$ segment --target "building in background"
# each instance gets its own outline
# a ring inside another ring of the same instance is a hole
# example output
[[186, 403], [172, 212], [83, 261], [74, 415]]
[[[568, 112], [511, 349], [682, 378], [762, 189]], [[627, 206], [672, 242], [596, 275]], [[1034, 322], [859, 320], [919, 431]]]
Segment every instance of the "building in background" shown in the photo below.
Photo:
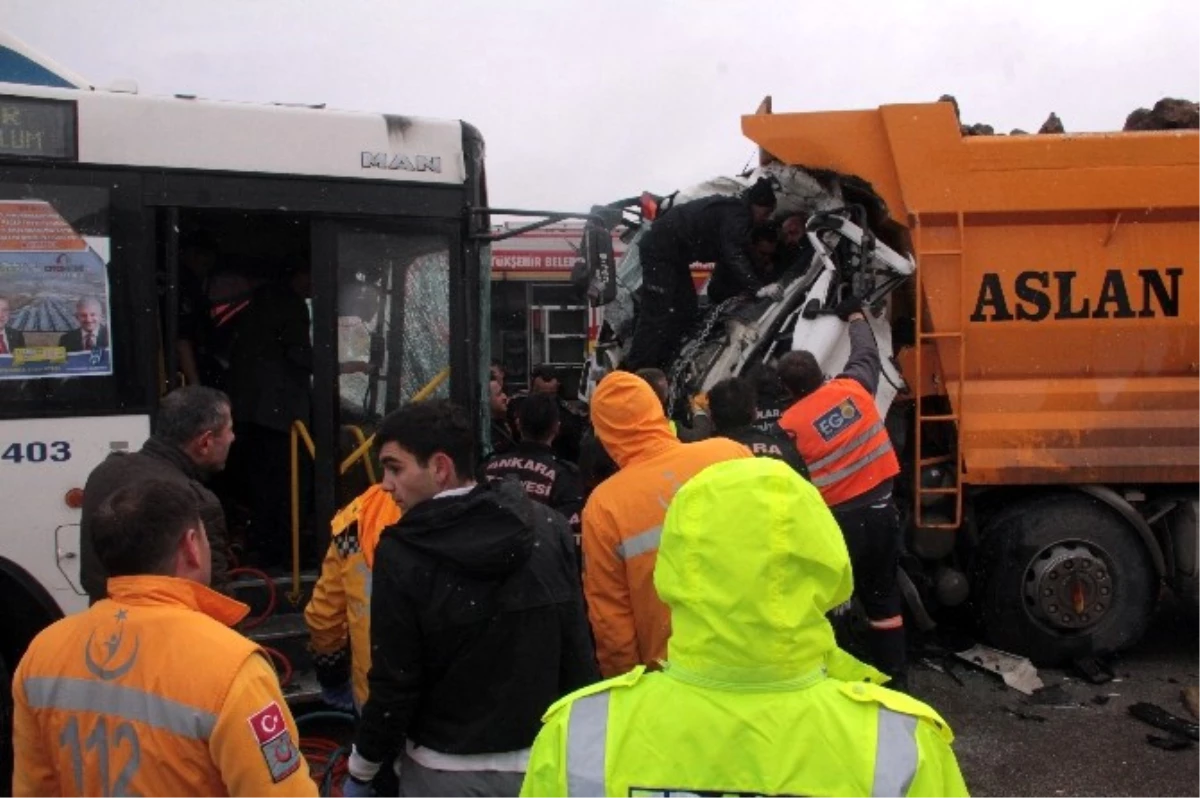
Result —
[[[491, 328], [492, 358], [503, 362], [506, 372], [506, 389], [510, 392], [528, 388], [531, 368], [544, 363], [552, 365], [560, 372], [566, 397], [575, 395], [583, 365], [598, 332], [603, 309], [589, 308], [586, 299], [572, 287], [570, 276], [583, 230], [583, 222], [564, 222], [492, 244], [491, 286]], [[625, 251], [625, 245], [614, 236], [614, 248], [618, 261]], [[515, 227], [526, 222], [516, 222], [509, 225]]]
[[[528, 388], [531, 368], [543, 364], [552, 365], [559, 371], [565, 397], [575, 397], [583, 367], [595, 344], [603, 319], [603, 308], [591, 308], [569, 281], [583, 232], [583, 222], [571, 221], [550, 226], [492, 243], [491, 284], [491, 358], [502, 362], [506, 371], [506, 389], [509, 393]], [[693, 277], [699, 290], [711, 270], [711, 265], [694, 264]], [[614, 253], [618, 264], [628, 247], [614, 235]], [[528, 222], [523, 220], [496, 228], [518, 227]]]

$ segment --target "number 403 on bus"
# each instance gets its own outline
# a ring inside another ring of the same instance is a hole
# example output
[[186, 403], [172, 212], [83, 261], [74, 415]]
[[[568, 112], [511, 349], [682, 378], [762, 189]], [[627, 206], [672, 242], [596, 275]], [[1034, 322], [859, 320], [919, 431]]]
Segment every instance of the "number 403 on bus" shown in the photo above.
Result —
[[72, 455], [70, 443], [65, 441], [56, 441], [50, 442], [35, 441], [26, 443], [12, 443], [6, 446], [0, 456], [0, 461], [18, 464], [28, 462], [32, 463], [53, 462], [64, 462], [70, 460]]

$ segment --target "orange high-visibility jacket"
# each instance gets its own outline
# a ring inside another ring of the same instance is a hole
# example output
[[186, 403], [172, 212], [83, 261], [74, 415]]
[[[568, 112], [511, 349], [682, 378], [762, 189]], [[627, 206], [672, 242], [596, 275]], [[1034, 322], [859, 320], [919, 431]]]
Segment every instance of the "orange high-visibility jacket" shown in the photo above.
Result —
[[259, 647], [228, 626], [244, 618], [249, 608], [193, 581], [164, 576], [110, 577], [106, 599], [43, 630], [31, 643], [13, 678], [14, 714], [15, 796], [152, 795], [315, 796], [319, 793], [299, 748], [298, 733], [271, 665]]
[[606, 678], [619, 675], [640, 664], [653, 665], [665, 657], [670, 628], [669, 612], [654, 590], [653, 575], [662, 524], [669, 504], [676, 491], [692, 476], [712, 463], [753, 455], [745, 446], [723, 437], [683, 444], [671, 432], [658, 398], [645, 380], [627, 372], [613, 372], [601, 381], [591, 401], [591, 416], [598, 438], [620, 469], [597, 487], [588, 499], [582, 516], [585, 593], [600, 671]]
[[834, 507], [859, 496], [899, 473], [899, 463], [873, 397], [856, 380], [844, 377], [831, 380], [787, 409], [780, 418], [780, 427], [793, 436], [798, 450], [809, 469], [811, 482], [817, 487], [828, 505]]
[[322, 570], [304, 614], [310, 633], [310, 648], [318, 667], [334, 671], [344, 667], [345, 658], [349, 656], [355, 702], [360, 707], [365, 704], [368, 693], [367, 677], [370, 667], [370, 608], [373, 556], [383, 530], [399, 520], [401, 513], [392, 496], [379, 485], [373, 485], [339, 512], [331, 522], [332, 540], [323, 563]]

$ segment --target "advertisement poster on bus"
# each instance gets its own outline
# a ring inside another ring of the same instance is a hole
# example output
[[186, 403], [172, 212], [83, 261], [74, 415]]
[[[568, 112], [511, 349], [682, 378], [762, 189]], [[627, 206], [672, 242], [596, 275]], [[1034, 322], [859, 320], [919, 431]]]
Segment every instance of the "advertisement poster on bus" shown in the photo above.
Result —
[[0, 201], [0, 380], [7, 380], [111, 375], [112, 371], [112, 344], [109, 325], [110, 313], [108, 276], [104, 260], [48, 202], [34, 200]]

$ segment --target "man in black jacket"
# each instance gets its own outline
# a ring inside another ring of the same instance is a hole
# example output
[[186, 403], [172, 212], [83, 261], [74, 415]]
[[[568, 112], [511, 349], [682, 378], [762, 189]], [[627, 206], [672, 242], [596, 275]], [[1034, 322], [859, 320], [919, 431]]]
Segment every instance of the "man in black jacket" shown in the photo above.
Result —
[[557, 397], [547, 393], [534, 393], [525, 398], [518, 412], [517, 423], [520, 439], [514, 450], [494, 455], [483, 468], [486, 476], [490, 482], [498, 482], [510, 476], [515, 478], [529, 497], [558, 511], [568, 520], [577, 546], [580, 542], [580, 514], [583, 504], [583, 488], [578, 467], [555, 454], [552, 444], [560, 429], [560, 414]]
[[767, 290], [754, 271], [750, 250], [750, 238], [753, 227], [767, 220], [777, 203], [770, 182], [765, 179], [758, 182], [741, 197], [715, 195], [687, 202], [671, 208], [656, 220], [638, 245], [642, 268], [642, 286], [639, 292], [640, 304], [630, 348], [621, 367], [633, 372], [646, 367], [665, 368], [696, 318], [697, 300], [690, 270], [692, 263], [715, 263], [709, 289], [730, 296], [742, 292], [756, 293]]
[[188, 386], [174, 390], [162, 399], [155, 421], [154, 432], [137, 453], [114, 452], [92, 470], [85, 483], [81, 522], [81, 582], [93, 603], [107, 596], [107, 574], [92, 545], [94, 518], [102, 502], [121, 487], [148, 479], [163, 480], [189, 488], [197, 497], [212, 553], [212, 586], [220, 591], [228, 582], [228, 539], [223, 509], [218, 497], [203, 484], [208, 477], [224, 468], [231, 443], [234, 439], [229, 399], [221, 391], [201, 386]]
[[363, 710], [342, 793], [348, 796], [366, 795], [380, 767], [400, 757], [400, 795], [517, 795], [542, 714], [558, 697], [598, 679], [569, 528], [561, 515], [529, 499], [511, 479], [492, 486], [474, 484], [476, 441], [468, 415], [454, 404], [441, 400], [411, 404], [388, 416], [376, 433], [384, 485], [404, 511], [400, 522], [384, 532], [375, 554], [371, 608], [372, 666], [369, 677], [369, 698]]
[[766, 435], [781, 436], [785, 435], [778, 423], [783, 411], [790, 407], [793, 401], [779, 378], [778, 371], [774, 365], [763, 363], [752, 368], [743, 376], [754, 385], [756, 396], [756, 415], [753, 427]]
[[777, 435], [764, 432], [755, 427], [757, 403], [755, 385], [747, 379], [735, 377], [718, 382], [708, 392], [709, 410], [716, 435], [729, 438], [747, 446], [756, 457], [770, 457], [784, 461], [805, 479], [809, 479], [809, 473], [793, 441], [780, 430]]

